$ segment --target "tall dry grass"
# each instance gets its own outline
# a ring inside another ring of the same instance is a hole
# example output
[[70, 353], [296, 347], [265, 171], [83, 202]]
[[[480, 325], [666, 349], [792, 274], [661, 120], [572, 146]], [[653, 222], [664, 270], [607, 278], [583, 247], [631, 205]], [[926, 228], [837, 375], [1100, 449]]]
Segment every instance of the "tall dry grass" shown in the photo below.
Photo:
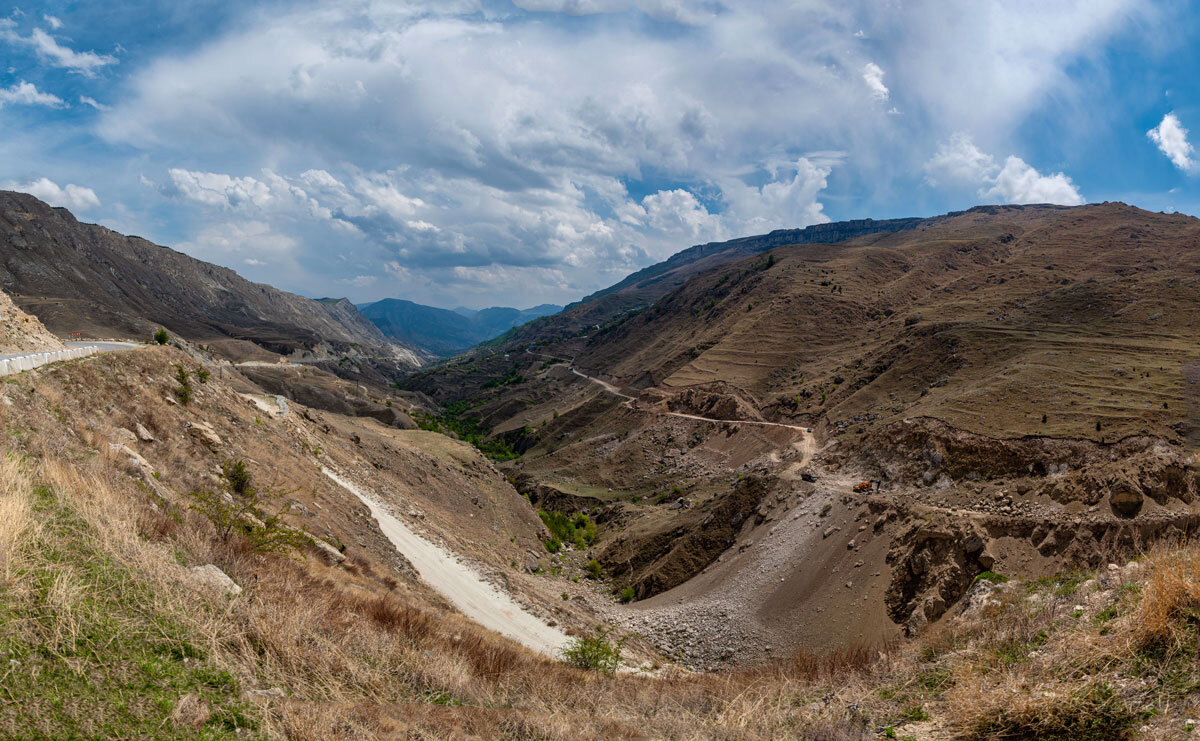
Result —
[[19, 561], [23, 547], [35, 535], [36, 527], [32, 514], [30, 477], [25, 467], [19, 459], [13, 456], [0, 456], [0, 570], [6, 582], [12, 579], [14, 567]]

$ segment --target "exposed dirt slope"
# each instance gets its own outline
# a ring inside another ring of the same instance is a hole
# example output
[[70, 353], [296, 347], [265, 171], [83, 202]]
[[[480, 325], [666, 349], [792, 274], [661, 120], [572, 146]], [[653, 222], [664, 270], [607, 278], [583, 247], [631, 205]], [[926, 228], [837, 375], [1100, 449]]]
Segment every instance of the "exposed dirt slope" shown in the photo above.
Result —
[[0, 290], [0, 354], [32, 352], [63, 349], [65, 345], [44, 327], [38, 319], [20, 310], [6, 293]]

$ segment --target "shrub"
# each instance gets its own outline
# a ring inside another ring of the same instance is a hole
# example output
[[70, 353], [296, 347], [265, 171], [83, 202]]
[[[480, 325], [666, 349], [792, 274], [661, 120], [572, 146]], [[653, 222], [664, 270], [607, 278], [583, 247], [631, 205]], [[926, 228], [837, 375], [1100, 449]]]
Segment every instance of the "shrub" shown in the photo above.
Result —
[[539, 510], [539, 515], [554, 539], [563, 543], [570, 543], [581, 549], [590, 546], [594, 541], [597, 533], [596, 526], [586, 514], [580, 513], [571, 518], [559, 512], [553, 511]]
[[632, 602], [635, 597], [635, 592], [634, 587], [630, 586], [624, 588], [620, 593], [620, 601], [624, 603]]
[[602, 574], [602, 565], [596, 560], [594, 559], [589, 561], [586, 567], [588, 577], [594, 580], [596, 580], [600, 578]]
[[161, 328], [153, 334], [153, 341], [160, 345], [166, 345], [169, 341], [170, 337], [166, 330]]
[[178, 385], [174, 390], [175, 395], [182, 404], [187, 405], [192, 401], [193, 395], [193, 388], [190, 383], [190, 373], [181, 365], [176, 365], [176, 380]]
[[202, 384], [206, 384], [210, 378], [211, 374], [206, 368], [201, 368], [194, 372], [196, 379]]
[[[222, 464], [221, 491], [195, 490], [187, 494], [191, 509], [205, 515], [212, 523], [220, 540], [228, 540], [237, 535], [243, 536], [253, 549], [262, 552], [291, 553], [310, 543], [309, 536], [283, 522], [282, 518], [291, 511], [290, 504], [276, 508], [276, 501], [293, 492], [274, 485], [260, 487], [255, 484], [243, 461], [237, 460]], [[266, 511], [266, 506], [271, 506], [275, 512]]]
[[631, 636], [624, 636], [615, 640], [610, 639], [611, 629], [602, 626], [597, 628], [596, 635], [576, 638], [563, 650], [564, 663], [581, 669], [597, 671], [611, 675], [619, 668], [624, 644]]

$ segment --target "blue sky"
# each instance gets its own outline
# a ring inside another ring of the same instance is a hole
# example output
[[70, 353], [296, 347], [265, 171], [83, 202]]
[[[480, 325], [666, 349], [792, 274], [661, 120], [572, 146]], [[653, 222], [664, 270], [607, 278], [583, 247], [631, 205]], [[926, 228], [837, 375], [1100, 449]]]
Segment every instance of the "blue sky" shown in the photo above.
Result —
[[145, 0], [125, 3], [55, 2], [17, 4], [0, 22], [0, 187], [31, 192], [81, 217], [233, 268], [247, 277], [312, 296], [345, 295], [359, 302], [393, 296], [446, 307], [567, 303], [692, 244], [832, 220], [935, 214], [983, 203], [1125, 201], [1150, 209], [1200, 213], [1199, 162], [1188, 128], [1200, 126], [1199, 25], [1188, 3], [1102, 0], [1083, 2], [727, 2], [723, 0], [477, 0], [275, 3]]

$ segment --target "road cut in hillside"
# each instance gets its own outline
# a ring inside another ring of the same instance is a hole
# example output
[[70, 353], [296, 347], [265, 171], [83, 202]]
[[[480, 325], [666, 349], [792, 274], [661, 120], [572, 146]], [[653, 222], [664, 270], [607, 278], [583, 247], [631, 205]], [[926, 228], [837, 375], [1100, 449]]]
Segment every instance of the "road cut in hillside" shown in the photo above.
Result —
[[481, 625], [504, 635], [531, 649], [554, 658], [560, 658], [569, 638], [565, 633], [548, 625], [541, 619], [525, 611], [510, 597], [482, 578], [448, 551], [416, 534], [373, 497], [365, 493], [355, 484], [327, 468], [322, 468], [322, 472], [333, 481], [360, 499], [369, 509], [383, 533], [398, 551], [408, 559], [425, 582], [442, 594], [465, 615]]

